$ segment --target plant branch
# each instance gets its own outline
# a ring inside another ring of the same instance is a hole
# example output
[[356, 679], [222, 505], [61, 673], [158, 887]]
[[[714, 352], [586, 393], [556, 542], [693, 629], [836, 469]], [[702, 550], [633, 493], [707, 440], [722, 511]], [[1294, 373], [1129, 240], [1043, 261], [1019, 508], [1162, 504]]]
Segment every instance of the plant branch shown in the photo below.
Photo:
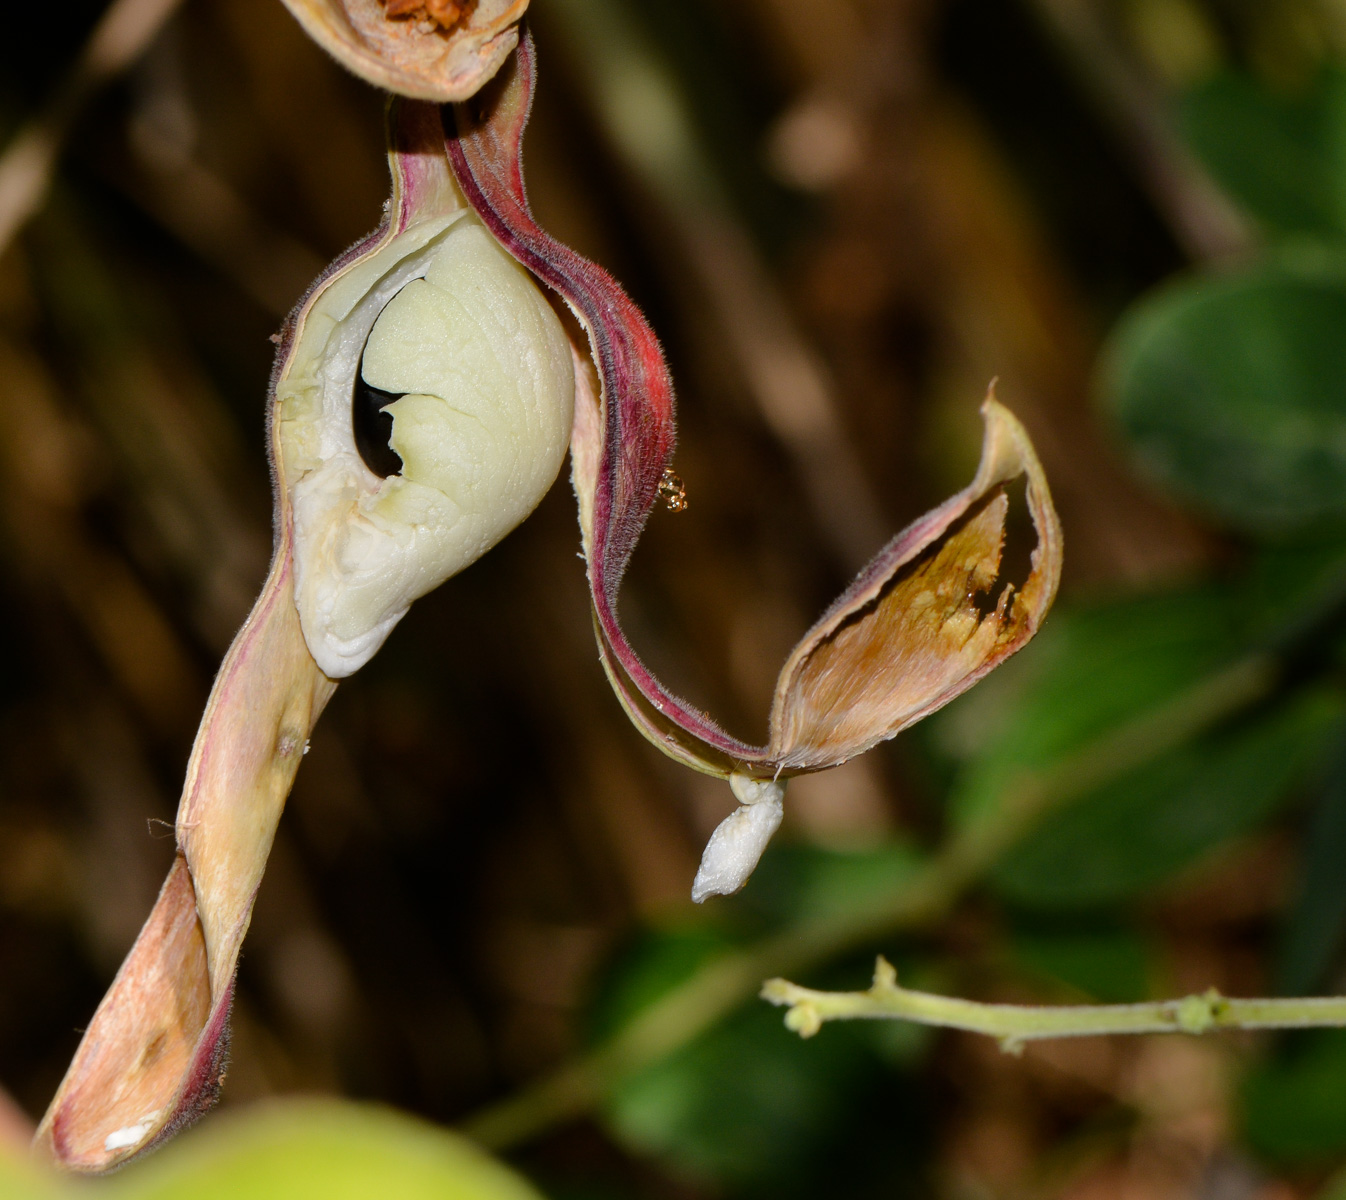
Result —
[[803, 971], [896, 933], [930, 927], [942, 919], [1007, 849], [1047, 813], [1167, 751], [1268, 694], [1279, 673], [1273, 655], [1252, 655], [1210, 676], [1168, 702], [1087, 745], [1049, 770], [1026, 773], [1010, 784], [986, 815], [963, 826], [918, 870], [893, 889], [845, 913], [805, 923], [718, 958], [642, 1012], [604, 1044], [466, 1121], [463, 1130], [494, 1151], [514, 1146], [593, 1108], [621, 1078], [659, 1061], [697, 1037], [758, 992], [762, 978]]
[[871, 988], [862, 992], [823, 992], [801, 987], [781, 978], [767, 980], [759, 996], [776, 1006], [788, 1006], [784, 1024], [805, 1038], [815, 1035], [826, 1021], [856, 1019], [893, 1019], [982, 1033], [996, 1038], [1005, 1052], [1018, 1054], [1027, 1041], [1113, 1034], [1182, 1033], [1199, 1034], [1228, 1029], [1271, 1029], [1346, 1026], [1346, 997], [1239, 999], [1225, 997], [1213, 988], [1204, 993], [1176, 999], [1134, 1004], [1064, 1006], [1037, 1006], [978, 1002], [906, 989], [898, 985], [895, 968], [880, 955]]

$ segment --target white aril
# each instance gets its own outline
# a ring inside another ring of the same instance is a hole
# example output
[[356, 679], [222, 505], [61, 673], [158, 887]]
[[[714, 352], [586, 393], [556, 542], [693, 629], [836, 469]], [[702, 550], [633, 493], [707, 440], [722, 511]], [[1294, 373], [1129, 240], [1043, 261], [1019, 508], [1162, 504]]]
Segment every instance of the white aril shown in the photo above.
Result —
[[[348, 676], [368, 661], [414, 601], [481, 556], [530, 513], [556, 478], [568, 444], [573, 412], [573, 366], [562, 324], [527, 273], [501, 248], [474, 215], [460, 211], [412, 227], [338, 275], [310, 305], [278, 389], [282, 460], [292, 499], [297, 603], [306, 644], [322, 671], [333, 679]], [[367, 466], [357, 447], [353, 425], [354, 393], [362, 362], [364, 384], [399, 397], [384, 407], [392, 417], [391, 445], [403, 461], [401, 472], [382, 478]]]

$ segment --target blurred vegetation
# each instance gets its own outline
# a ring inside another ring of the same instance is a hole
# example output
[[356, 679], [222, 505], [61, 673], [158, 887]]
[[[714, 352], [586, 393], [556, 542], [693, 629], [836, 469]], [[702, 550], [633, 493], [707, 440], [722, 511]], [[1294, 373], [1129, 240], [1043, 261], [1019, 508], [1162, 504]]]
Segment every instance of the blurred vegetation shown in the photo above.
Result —
[[[1346, 989], [1346, 7], [1333, 0], [532, 0], [542, 73], [528, 149], [531, 199], [547, 227], [621, 277], [662, 335], [678, 381], [687, 514], [655, 513], [623, 603], [628, 632], [664, 677], [746, 736], [758, 735], [778, 665], [796, 638], [882, 537], [966, 482], [978, 448], [976, 405], [990, 377], [1036, 438], [1067, 529], [1067, 575], [1058, 609], [1030, 649], [946, 711], [861, 761], [791, 784], [784, 835], [742, 895], [694, 910], [686, 898], [701, 844], [732, 804], [727, 788], [671, 766], [629, 729], [595, 661], [572, 502], [563, 483], [502, 547], [417, 606], [372, 664], [342, 687], [314, 737], [274, 852], [242, 963], [226, 1109], [297, 1092], [342, 1093], [475, 1130], [557, 1200], [787, 1196], [1336, 1200], [1345, 1195], [1346, 1043], [1339, 1032], [1215, 1039], [1095, 1039], [1031, 1046], [1017, 1059], [976, 1037], [855, 1023], [801, 1043], [752, 993], [782, 963], [810, 987], [861, 987], [880, 949], [910, 985], [997, 1001], [1122, 1001], [1200, 991], [1297, 994]], [[379, 97], [323, 58], [275, 0], [187, 0], [132, 68], [74, 111], [47, 202], [0, 258], [0, 922], [0, 1140], [40, 1113], [167, 869], [179, 777], [213, 670], [261, 580], [270, 543], [262, 411], [275, 326], [321, 265], [377, 222], [384, 194]], [[53, 104], [102, 3], [78, 0], [0, 37], [0, 145]], [[382, 1117], [304, 1131], [297, 1116], [293, 1161], [326, 1170], [360, 1157], [408, 1172], [437, 1135]], [[230, 1138], [227, 1112], [110, 1188], [164, 1197]], [[260, 1117], [229, 1171], [266, 1141]]]

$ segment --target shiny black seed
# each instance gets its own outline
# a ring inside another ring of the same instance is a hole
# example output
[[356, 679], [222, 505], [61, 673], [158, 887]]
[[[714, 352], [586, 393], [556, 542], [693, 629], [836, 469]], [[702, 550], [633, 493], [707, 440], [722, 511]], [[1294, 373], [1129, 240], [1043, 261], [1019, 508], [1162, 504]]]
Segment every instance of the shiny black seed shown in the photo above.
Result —
[[381, 479], [401, 473], [403, 466], [401, 458], [389, 443], [392, 432], [393, 417], [383, 409], [403, 395], [374, 388], [364, 381], [362, 355], [353, 390], [352, 419], [355, 442], [359, 453], [366, 466]]

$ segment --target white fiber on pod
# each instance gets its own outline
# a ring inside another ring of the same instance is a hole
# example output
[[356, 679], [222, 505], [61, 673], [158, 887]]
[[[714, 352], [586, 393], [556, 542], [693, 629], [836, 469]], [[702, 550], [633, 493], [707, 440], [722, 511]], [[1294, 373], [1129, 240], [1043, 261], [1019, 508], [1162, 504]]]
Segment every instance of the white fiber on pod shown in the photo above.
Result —
[[779, 827], [783, 817], [784, 784], [777, 781], [756, 779], [734, 773], [728, 780], [741, 805], [717, 826], [706, 846], [692, 889], [692, 899], [699, 904], [712, 895], [730, 895], [741, 889], [757, 865], [770, 839]]

